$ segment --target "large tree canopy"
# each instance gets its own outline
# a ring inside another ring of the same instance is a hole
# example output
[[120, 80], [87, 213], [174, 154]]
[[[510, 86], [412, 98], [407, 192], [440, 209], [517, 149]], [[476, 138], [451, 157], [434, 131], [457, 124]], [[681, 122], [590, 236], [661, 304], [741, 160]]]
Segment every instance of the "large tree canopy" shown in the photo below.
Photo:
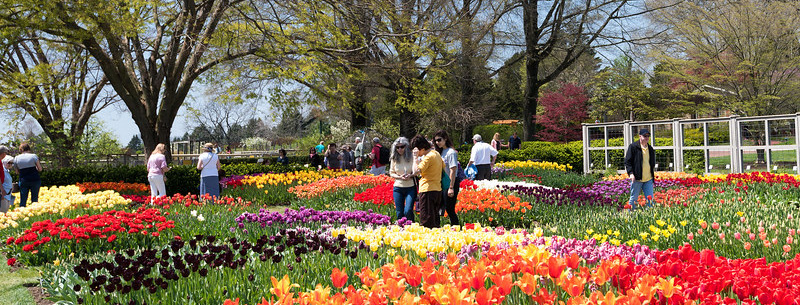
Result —
[[[719, 1], [687, 1], [653, 14], [654, 22], [670, 25], [667, 34], [671, 42], [656, 55], [663, 61], [663, 72], [671, 79], [673, 88], [682, 89], [694, 94], [702, 94], [723, 102], [723, 107], [741, 115], [758, 115], [792, 113], [800, 110], [800, 76], [800, 14], [797, 10], [797, 1], [768, 1], [750, 0], [740, 1], [723, 0]], [[658, 5], [668, 0], [651, 0]]]
[[264, 45], [262, 35], [249, 35], [251, 27], [261, 24], [254, 16], [251, 3], [241, 0], [210, 0], [198, 2], [191, 0], [180, 1], [142, 0], [103, 1], [99, 0], [71, 1], [32, 0], [28, 1], [2, 0], [0, 4], [0, 19], [10, 27], [26, 31], [40, 31], [56, 39], [80, 46], [97, 62], [113, 88], [127, 107], [142, 136], [146, 152], [151, 151], [159, 142], [168, 144], [172, 126], [180, 108], [197, 78], [220, 63], [256, 53]]
[[94, 62], [82, 48], [67, 44], [51, 42], [34, 31], [24, 31], [0, 38], [0, 103], [4, 108], [22, 110], [10, 122], [21, 122], [26, 114], [35, 119], [49, 139], [54, 151], [61, 152], [55, 156], [60, 166], [70, 166], [77, 155], [76, 150], [83, 136], [91, 116], [111, 104], [115, 100], [104, 88], [109, 82], [99, 70]]

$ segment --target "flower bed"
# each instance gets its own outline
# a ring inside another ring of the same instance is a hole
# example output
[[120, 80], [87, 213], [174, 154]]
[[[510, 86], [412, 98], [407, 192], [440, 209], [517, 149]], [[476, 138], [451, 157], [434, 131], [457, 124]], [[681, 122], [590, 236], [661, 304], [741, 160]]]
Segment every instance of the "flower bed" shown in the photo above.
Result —
[[87, 194], [83, 194], [78, 187], [74, 186], [44, 187], [40, 188], [39, 202], [32, 203], [28, 206], [14, 209], [4, 214], [0, 214], [0, 231], [10, 226], [15, 228], [19, 226], [19, 221], [27, 221], [32, 217], [43, 215], [62, 215], [67, 211], [79, 208], [83, 208], [97, 210], [105, 210], [120, 205], [124, 205], [131, 202], [114, 191], [103, 191]]
[[[799, 248], [795, 243], [800, 222], [794, 215], [800, 207], [800, 193], [796, 176], [761, 173], [699, 177], [679, 174], [656, 177], [655, 207], [625, 210], [629, 179], [603, 181], [562, 170], [519, 167], [504, 174], [509, 177], [540, 180], [542, 187], [507, 181], [462, 182], [457, 209], [463, 225], [430, 229], [404, 221], [394, 225], [390, 177], [354, 176], [328, 178], [315, 181], [263, 180], [224, 189], [227, 196], [214, 201], [193, 194], [160, 198], [138, 211], [160, 216], [156, 222], [136, 221], [136, 205], [100, 205], [99, 200], [130, 202], [112, 191], [89, 194], [62, 189], [64, 198], [90, 196], [99, 202], [92, 205], [75, 202], [31, 216], [17, 214], [18, 228], [0, 228], [4, 238], [12, 237], [5, 249], [12, 264], [42, 265], [43, 286], [57, 302], [93, 304], [155, 303], [177, 299], [210, 304], [276, 302], [292, 303], [535, 304], [608, 304], [763, 303], [792, 304], [797, 293], [794, 283]], [[293, 208], [279, 213], [266, 211], [264, 198], [282, 191]], [[230, 195], [234, 192], [250, 192], [257, 203]], [[144, 226], [148, 233], [130, 232], [134, 225]], [[157, 224], [169, 222], [172, 226], [158, 233]], [[60, 238], [65, 231], [72, 239]]]
[[[373, 213], [371, 210], [365, 211], [318, 211], [301, 207], [299, 210], [288, 209], [282, 213], [276, 212], [272, 212], [262, 209], [257, 213], [244, 213], [235, 218], [237, 226], [230, 229], [244, 229], [246, 224], [252, 223], [258, 224], [262, 227], [271, 226], [278, 223], [285, 224], [303, 224], [308, 225], [309, 223], [332, 224], [341, 224], [356, 223], [374, 225], [388, 225], [392, 223], [391, 218], [386, 215]], [[405, 225], [405, 221], [401, 224]]]
[[378, 176], [345, 176], [334, 178], [325, 178], [311, 183], [295, 186], [287, 190], [291, 193], [302, 199], [308, 199], [322, 196], [323, 194], [336, 192], [340, 190], [365, 186], [368, 187], [372, 187], [386, 183], [393, 182], [393, 179], [384, 175]]
[[354, 194], [353, 200], [360, 202], [366, 202], [378, 205], [394, 205], [393, 190], [394, 186], [393, 182], [383, 184], [368, 189], [363, 192], [358, 193], [358, 192]]
[[86, 182], [82, 183], [76, 183], [82, 193], [88, 193], [100, 191], [109, 190], [115, 191], [121, 194], [140, 195], [149, 194], [150, 190], [149, 185], [142, 183], [109, 182], [102, 182], [98, 183], [92, 182]]
[[[29, 264], [36, 264], [42, 261], [47, 261], [58, 256], [58, 252], [76, 248], [83, 240], [98, 239], [112, 243], [120, 236], [127, 234], [133, 234], [150, 235], [157, 238], [161, 231], [174, 227], [174, 221], [169, 221], [156, 209], [140, 209], [133, 213], [122, 211], [108, 211], [98, 215], [86, 215], [75, 218], [63, 218], [55, 221], [47, 220], [34, 223], [18, 237], [9, 237], [6, 241], [6, 245], [13, 246], [12, 251], [22, 250], [17, 253], [23, 262]], [[84, 249], [90, 247], [85, 244], [79, 246]]]

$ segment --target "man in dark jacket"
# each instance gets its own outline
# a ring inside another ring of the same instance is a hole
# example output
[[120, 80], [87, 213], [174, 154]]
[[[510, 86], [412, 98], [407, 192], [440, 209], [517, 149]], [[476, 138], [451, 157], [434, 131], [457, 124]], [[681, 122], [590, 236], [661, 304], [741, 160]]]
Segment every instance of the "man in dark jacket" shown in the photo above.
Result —
[[652, 206], [652, 198], [654, 191], [654, 179], [655, 153], [653, 148], [649, 144], [651, 133], [646, 129], [639, 129], [639, 140], [629, 145], [626, 153], [625, 160], [626, 171], [631, 179], [631, 194], [629, 204], [635, 210], [638, 197], [641, 191], [645, 195], [647, 206]]

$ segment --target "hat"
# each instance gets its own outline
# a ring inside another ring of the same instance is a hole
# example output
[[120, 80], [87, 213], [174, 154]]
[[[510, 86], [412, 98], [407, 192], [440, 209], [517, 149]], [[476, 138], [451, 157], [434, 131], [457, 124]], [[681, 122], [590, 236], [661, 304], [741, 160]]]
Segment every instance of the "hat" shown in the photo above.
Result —
[[650, 133], [648, 129], [644, 129], [644, 128], [639, 130], [639, 135], [650, 135]]
[[4, 145], [0, 145], [0, 154], [8, 154], [9, 152], [9, 151], [8, 147]]
[[4, 159], [3, 157], [2, 163], [6, 164], [10, 164], [13, 163], [14, 159], [15, 158], [9, 155], [5, 155], [7, 156]]
[[361, 140], [361, 138], [359, 137], [355, 137], [355, 141], [357, 142]]
[[380, 139], [378, 137], [374, 137], [372, 141], [375, 143], [379, 143], [380, 141]]
[[482, 141], [482, 138], [480, 134], [476, 134], [471, 138], [475, 141]]
[[210, 143], [205, 143], [203, 146], [204, 148], [208, 150], [212, 150], [213, 146], [213, 144], [209, 142]]

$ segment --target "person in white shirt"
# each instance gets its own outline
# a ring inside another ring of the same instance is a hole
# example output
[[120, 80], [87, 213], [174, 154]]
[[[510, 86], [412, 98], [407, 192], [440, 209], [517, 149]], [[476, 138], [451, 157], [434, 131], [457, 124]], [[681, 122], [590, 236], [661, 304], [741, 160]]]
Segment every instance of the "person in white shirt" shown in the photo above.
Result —
[[497, 150], [487, 143], [482, 142], [482, 136], [476, 133], [473, 137], [473, 141], [474, 145], [471, 151], [469, 165], [475, 164], [477, 169], [477, 173], [474, 180], [491, 180], [491, 169], [494, 165], [498, 154]]
[[202, 148], [206, 151], [199, 156], [197, 168], [201, 172], [200, 191], [200, 196], [207, 194], [213, 197], [220, 197], [219, 172], [221, 165], [218, 155], [214, 151], [214, 145], [211, 143], [206, 143]]

